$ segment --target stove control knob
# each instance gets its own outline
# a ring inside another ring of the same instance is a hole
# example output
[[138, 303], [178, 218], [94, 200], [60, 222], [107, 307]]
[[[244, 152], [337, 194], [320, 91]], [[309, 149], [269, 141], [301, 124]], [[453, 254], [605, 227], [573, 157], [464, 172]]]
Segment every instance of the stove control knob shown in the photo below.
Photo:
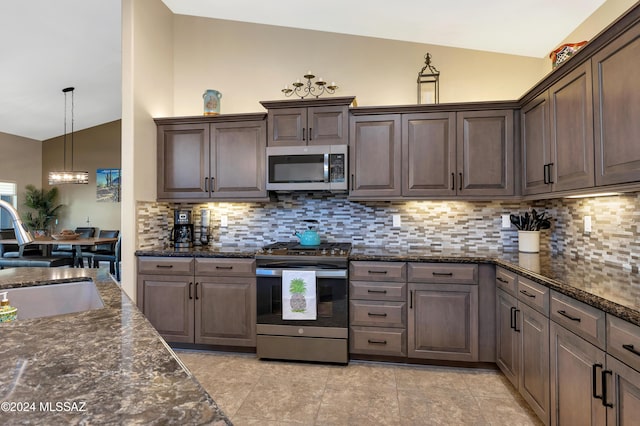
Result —
[[303, 328], [299, 328], [298, 330], [298, 334], [302, 335], [303, 333], [304, 335], [304, 330]]
[[327, 254], [327, 250], [323, 248], [321, 252], [321, 254], [325, 255]]
[[272, 252], [272, 249], [268, 249], [267, 252], [268, 254], [272, 254], [273, 250]]

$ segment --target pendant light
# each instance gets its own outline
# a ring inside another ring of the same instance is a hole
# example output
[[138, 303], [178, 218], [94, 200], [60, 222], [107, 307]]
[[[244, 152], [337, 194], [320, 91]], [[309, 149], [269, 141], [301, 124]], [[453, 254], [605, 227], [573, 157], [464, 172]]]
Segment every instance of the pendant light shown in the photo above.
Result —
[[[63, 163], [64, 171], [49, 171], [48, 180], [49, 185], [66, 184], [66, 183], [75, 184], [88, 184], [88, 171], [73, 171], [74, 145], [74, 87], [67, 87], [62, 90], [65, 97], [64, 132], [63, 145]], [[67, 94], [71, 91], [71, 133], [70, 137], [71, 141], [71, 170], [67, 172], [66, 163], [67, 131]]]

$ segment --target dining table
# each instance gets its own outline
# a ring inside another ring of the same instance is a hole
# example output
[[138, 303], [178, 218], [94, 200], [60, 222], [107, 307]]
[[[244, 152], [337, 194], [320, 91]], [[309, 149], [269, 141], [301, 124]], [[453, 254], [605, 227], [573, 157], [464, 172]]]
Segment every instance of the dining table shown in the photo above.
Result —
[[[74, 267], [83, 267], [82, 254], [82, 248], [91, 247], [96, 245], [114, 243], [119, 239], [116, 237], [97, 237], [68, 239], [55, 239], [51, 237], [39, 237], [27, 245], [40, 245], [42, 248], [43, 256], [51, 258], [53, 247], [57, 245], [69, 245], [73, 247]], [[17, 240], [13, 239], [8, 239], [6, 240], [2, 240], [3, 243], [13, 244], [17, 244]]]

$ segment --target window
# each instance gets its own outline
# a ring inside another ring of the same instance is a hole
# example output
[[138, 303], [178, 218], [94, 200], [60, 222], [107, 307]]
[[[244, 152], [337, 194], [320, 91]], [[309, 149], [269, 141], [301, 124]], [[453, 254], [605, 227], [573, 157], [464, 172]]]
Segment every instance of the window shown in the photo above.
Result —
[[[11, 204], [15, 207], [17, 207], [17, 187], [16, 183], [12, 182], [6, 182], [0, 181], [0, 199], [4, 200]], [[0, 209], [0, 228], [13, 228], [13, 224], [10, 216], [8, 212], [3, 209]]]

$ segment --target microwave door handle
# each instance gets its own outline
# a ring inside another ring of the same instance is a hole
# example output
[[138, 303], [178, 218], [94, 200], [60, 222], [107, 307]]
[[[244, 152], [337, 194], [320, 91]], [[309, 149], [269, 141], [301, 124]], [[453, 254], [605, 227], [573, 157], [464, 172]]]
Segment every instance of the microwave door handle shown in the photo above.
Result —
[[331, 154], [325, 153], [324, 155], [324, 159], [323, 172], [324, 182], [327, 183], [329, 182], [329, 155]]

